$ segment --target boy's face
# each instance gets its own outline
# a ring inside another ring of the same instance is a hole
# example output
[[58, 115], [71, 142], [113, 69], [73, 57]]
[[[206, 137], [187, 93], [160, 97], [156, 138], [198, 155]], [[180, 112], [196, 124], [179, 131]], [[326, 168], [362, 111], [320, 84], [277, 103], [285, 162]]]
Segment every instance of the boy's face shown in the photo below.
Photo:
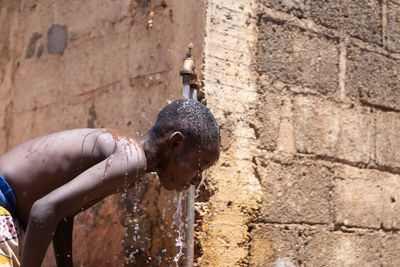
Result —
[[181, 191], [189, 186], [192, 181], [196, 179], [198, 174], [210, 167], [218, 160], [218, 152], [204, 152], [193, 149], [192, 151], [184, 153], [184, 149], [177, 148], [167, 153], [166, 153], [159, 167], [157, 172], [161, 183], [166, 189], [170, 190]]

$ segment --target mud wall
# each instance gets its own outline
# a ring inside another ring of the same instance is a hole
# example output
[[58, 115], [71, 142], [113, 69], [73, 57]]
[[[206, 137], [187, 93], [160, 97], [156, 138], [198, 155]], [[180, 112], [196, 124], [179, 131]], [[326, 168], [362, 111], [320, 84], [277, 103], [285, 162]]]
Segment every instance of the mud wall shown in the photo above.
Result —
[[400, 264], [397, 254], [400, 248], [399, 222], [400, 174], [399, 164], [400, 86], [400, 37], [399, 33], [400, 3], [394, 0], [374, 1], [293, 1], [289, 0], [251, 1], [209, 0], [207, 8], [204, 65], [204, 79], [207, 101], [217, 116], [221, 127], [223, 152], [218, 165], [209, 179], [211, 195], [208, 202], [197, 209], [202, 215], [202, 232], [199, 238], [203, 253], [199, 261], [201, 266], [391, 266]]
[[[49, 133], [74, 128], [108, 127], [121, 130], [140, 138], [150, 127], [160, 109], [170, 100], [181, 98], [182, 88], [179, 73], [187, 44], [192, 41], [195, 45], [194, 55], [198, 60], [200, 70], [204, 29], [204, 4], [200, 1], [185, 1], [185, 5], [173, 0], [63, 1], [31, 0], [1, 0], [0, 5], [0, 153], [24, 141]], [[154, 178], [146, 177], [136, 190], [128, 191], [122, 199], [120, 195], [111, 196], [75, 218], [74, 237], [74, 261], [76, 266], [116, 266], [141, 264], [146, 266], [151, 260], [157, 264], [175, 253], [173, 236], [160, 235], [158, 230], [161, 224], [169, 224], [173, 212], [168, 201], [174, 198], [162, 189]], [[140, 221], [140, 232], [136, 233], [142, 237], [142, 242], [134, 242], [132, 233], [137, 221]], [[51, 247], [43, 266], [55, 266]], [[142, 204], [141, 213], [134, 209], [133, 202]], [[168, 247], [167, 253], [158, 253]], [[162, 217], [163, 207], [166, 214]]]
[[[180, 81], [177, 74], [188, 41], [198, 44], [194, 52], [203, 73], [205, 100], [215, 115], [221, 128], [222, 150], [220, 161], [208, 175], [196, 201], [196, 266], [322, 266], [398, 265], [400, 180], [399, 150], [400, 96], [400, 38], [399, 26], [400, 2], [395, 0], [342, 1], [276, 0], [230, 0], [186, 1], [184, 5], [177, 1], [47, 1], [43, 0], [3, 1], [0, 6], [0, 150], [4, 151], [23, 141], [54, 131], [80, 127], [114, 127], [139, 136], [145, 132], [166, 100], [180, 98]], [[177, 252], [174, 242], [169, 220], [176, 209], [170, 204], [176, 196], [162, 190], [152, 177], [146, 177], [135, 190], [108, 199], [78, 217], [74, 235], [76, 266], [129, 265], [169, 265]], [[49, 252], [45, 266], [54, 266]], [[140, 209], [131, 208], [139, 201]]]

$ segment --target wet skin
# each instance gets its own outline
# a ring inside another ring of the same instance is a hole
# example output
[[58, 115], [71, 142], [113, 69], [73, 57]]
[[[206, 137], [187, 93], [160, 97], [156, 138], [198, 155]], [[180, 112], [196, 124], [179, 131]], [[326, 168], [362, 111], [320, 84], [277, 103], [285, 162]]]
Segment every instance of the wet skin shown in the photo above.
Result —
[[164, 138], [150, 144], [143, 148], [142, 143], [116, 131], [105, 129], [78, 129], [58, 133], [38, 138], [18, 146], [0, 157], [0, 172], [14, 190], [17, 202], [17, 217], [22, 225], [26, 230], [21, 262], [21, 266], [40, 266], [52, 238], [58, 266], [72, 266], [72, 228], [74, 215], [91, 206], [110, 194], [121, 192], [130, 187], [145, 173], [151, 171], [157, 171], [159, 175], [161, 184], [168, 189], [180, 191], [187, 187], [196, 175], [201, 171], [211, 166], [218, 159], [218, 153], [201, 152], [188, 150], [183, 135], [178, 132], [169, 134]]
[[166, 189], [170, 190], [181, 191], [187, 188], [192, 183], [193, 185], [202, 171], [210, 167], [218, 160], [219, 154], [219, 150], [214, 152], [201, 151], [197, 146], [192, 146], [191, 144], [187, 144], [183, 135], [179, 131], [168, 135], [164, 144], [166, 145], [161, 149], [162, 151], [158, 157], [160, 161], [157, 167], [157, 172], [161, 183]]

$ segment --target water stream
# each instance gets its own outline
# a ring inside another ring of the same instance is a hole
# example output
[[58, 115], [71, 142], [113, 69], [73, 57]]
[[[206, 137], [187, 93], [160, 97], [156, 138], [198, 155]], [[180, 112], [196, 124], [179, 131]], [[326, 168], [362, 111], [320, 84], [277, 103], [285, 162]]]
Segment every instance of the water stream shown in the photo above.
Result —
[[176, 209], [175, 213], [173, 215], [173, 221], [171, 225], [171, 229], [176, 233], [177, 233], [177, 237], [175, 239], [175, 247], [179, 247], [179, 251], [176, 255], [173, 260], [177, 266], [175, 267], [179, 267], [179, 262], [180, 258], [184, 255], [183, 250], [184, 252], [185, 245], [184, 240], [185, 242], [185, 225], [183, 215], [184, 212], [182, 203], [183, 203], [185, 195], [186, 192], [178, 192], [180, 193], [175, 193], [173, 202]]

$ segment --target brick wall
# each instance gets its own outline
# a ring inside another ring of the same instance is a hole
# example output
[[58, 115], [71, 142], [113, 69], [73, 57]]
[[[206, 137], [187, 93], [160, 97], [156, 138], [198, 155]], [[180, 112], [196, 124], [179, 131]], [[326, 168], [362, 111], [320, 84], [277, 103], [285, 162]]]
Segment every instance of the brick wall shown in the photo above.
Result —
[[400, 2], [390, 0], [349, 1], [333, 0], [326, 1], [290, 0], [251, 1], [208, 1], [205, 58], [205, 80], [208, 102], [219, 118], [222, 130], [223, 155], [211, 179], [214, 192], [210, 199], [200, 240], [203, 250], [201, 266], [394, 266], [400, 264], [396, 253], [400, 248], [399, 220], [400, 176], [399, 154], [400, 48]]
[[[280, 107], [265, 105], [264, 109], [279, 109], [280, 117], [275, 125], [276, 137], [269, 140], [273, 145], [263, 148], [256, 157], [256, 166], [263, 190], [262, 215], [254, 221], [250, 236], [250, 264], [260, 266], [287, 261], [295, 265], [332, 266], [398, 265], [399, 261], [392, 252], [400, 247], [392, 247], [394, 240], [400, 240], [398, 221], [400, 187], [397, 121], [400, 115], [398, 107], [400, 83], [400, 68], [399, 45], [393, 42], [400, 37], [394, 24], [398, 17], [400, 7], [393, 1], [276, 1], [268, 2], [260, 1], [258, 9], [259, 38], [257, 59], [259, 75], [260, 99], [280, 99]], [[263, 120], [267, 120], [272, 112], [261, 111], [258, 119], [257, 128], [261, 133], [264, 127]], [[257, 246], [264, 241], [269, 245]]]

